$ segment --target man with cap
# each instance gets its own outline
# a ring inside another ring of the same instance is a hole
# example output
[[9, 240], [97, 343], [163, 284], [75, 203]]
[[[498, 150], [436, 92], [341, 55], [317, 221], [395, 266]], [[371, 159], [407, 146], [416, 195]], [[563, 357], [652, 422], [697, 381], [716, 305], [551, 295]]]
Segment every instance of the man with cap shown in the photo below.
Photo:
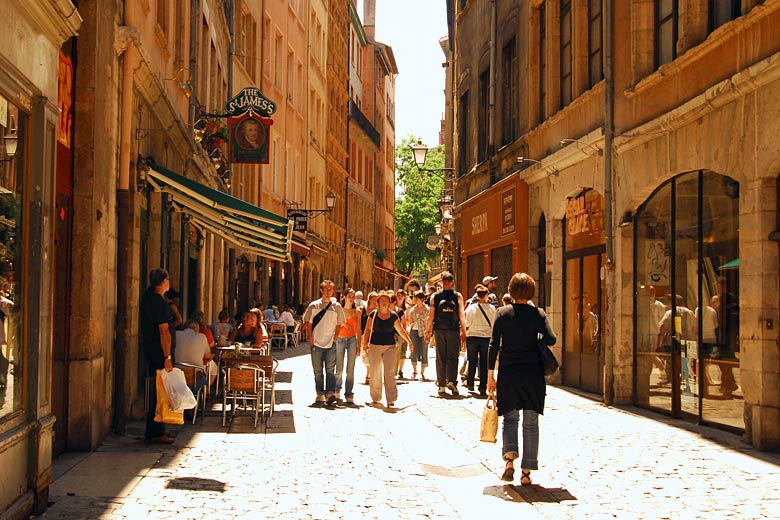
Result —
[[466, 322], [462, 295], [453, 289], [454, 283], [454, 277], [450, 272], [444, 271], [441, 278], [443, 288], [431, 296], [430, 303], [431, 311], [426, 322], [425, 339], [426, 343], [430, 341], [432, 334], [435, 339], [437, 383], [439, 396], [445, 395], [448, 388], [454, 396], [459, 394], [457, 387], [458, 363], [461, 342], [466, 340]]
[[[498, 308], [501, 304], [499, 300], [494, 291], [496, 286], [495, 282], [499, 278], [489, 275], [484, 277], [482, 281], [482, 285], [486, 287], [488, 291], [487, 303], [491, 304], [494, 308]], [[471, 303], [476, 303], [479, 299], [475, 292], [475, 294], [472, 298]]]

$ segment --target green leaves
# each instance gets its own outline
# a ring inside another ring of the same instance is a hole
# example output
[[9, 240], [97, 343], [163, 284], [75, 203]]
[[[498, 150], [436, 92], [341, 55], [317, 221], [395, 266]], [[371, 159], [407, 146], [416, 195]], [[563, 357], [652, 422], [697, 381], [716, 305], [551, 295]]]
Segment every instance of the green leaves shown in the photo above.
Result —
[[[401, 244], [400, 248], [396, 253], [396, 268], [410, 274], [414, 271], [425, 270], [429, 267], [431, 261], [438, 257], [439, 252], [426, 249], [427, 237], [435, 233], [434, 225], [440, 221], [438, 204], [443, 188], [443, 178], [441, 172], [419, 171], [413, 160], [411, 145], [417, 142], [417, 138], [408, 135], [396, 146], [396, 174], [397, 190], [395, 209], [395, 233]], [[444, 148], [440, 146], [429, 149], [424, 168], [441, 168], [444, 163]]]

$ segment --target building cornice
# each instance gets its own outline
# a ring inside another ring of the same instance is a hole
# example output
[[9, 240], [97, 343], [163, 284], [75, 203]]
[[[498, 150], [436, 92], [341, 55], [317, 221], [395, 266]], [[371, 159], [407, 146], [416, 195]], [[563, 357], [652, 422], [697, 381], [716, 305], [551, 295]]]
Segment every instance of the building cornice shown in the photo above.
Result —
[[699, 95], [670, 111], [652, 120], [631, 129], [615, 138], [615, 148], [617, 152], [621, 153], [655, 139], [660, 135], [679, 129], [715, 111], [739, 98], [743, 97], [774, 81], [780, 80], [780, 51], [750, 66], [709, 88]]
[[66, 39], [77, 35], [83, 21], [77, 9], [70, 0], [10, 0], [13, 5], [29, 20], [33, 27], [46, 36], [53, 45], [59, 48]]

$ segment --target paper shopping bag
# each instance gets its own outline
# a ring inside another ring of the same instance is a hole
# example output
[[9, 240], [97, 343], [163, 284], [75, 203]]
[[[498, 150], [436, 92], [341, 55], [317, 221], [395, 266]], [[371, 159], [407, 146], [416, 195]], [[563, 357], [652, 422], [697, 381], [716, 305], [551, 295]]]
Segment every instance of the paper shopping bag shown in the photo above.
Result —
[[164, 370], [158, 370], [156, 374], [156, 393], [157, 397], [156, 410], [154, 421], [162, 423], [181, 425], [184, 423], [183, 412], [176, 412], [171, 410], [164, 384], [163, 383], [161, 374]]
[[497, 439], [498, 421], [498, 415], [495, 394], [490, 394], [483, 409], [481, 420], [480, 433], [480, 441], [495, 443]]

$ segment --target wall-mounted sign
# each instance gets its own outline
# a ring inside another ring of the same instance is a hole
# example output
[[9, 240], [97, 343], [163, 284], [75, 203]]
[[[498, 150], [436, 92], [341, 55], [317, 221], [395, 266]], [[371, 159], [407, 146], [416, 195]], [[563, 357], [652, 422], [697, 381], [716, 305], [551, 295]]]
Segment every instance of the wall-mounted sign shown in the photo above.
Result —
[[476, 235], [488, 231], [488, 217], [486, 212], [484, 212], [474, 216], [471, 221], [472, 227], [472, 235]]
[[231, 116], [237, 116], [249, 112], [254, 112], [263, 116], [270, 117], [276, 110], [276, 104], [268, 98], [263, 95], [259, 88], [255, 87], [246, 87], [226, 102], [225, 107], [226, 113]]
[[60, 51], [59, 56], [58, 81], [58, 106], [60, 109], [60, 114], [58, 120], [58, 125], [57, 138], [60, 143], [67, 148], [71, 148], [71, 141], [73, 118], [73, 67], [71, 59]]
[[511, 189], [502, 194], [502, 236], [508, 235], [514, 233], [515, 229], [515, 217], [514, 213], [515, 203], [515, 190]]
[[273, 123], [271, 119], [261, 117], [250, 111], [241, 116], [228, 118], [228, 125], [230, 136], [230, 155], [232, 163], [244, 163], [269, 164], [269, 150], [270, 128]]
[[287, 209], [287, 216], [288, 220], [292, 221], [294, 225], [293, 228], [294, 231], [307, 231], [308, 211], [304, 209]]

